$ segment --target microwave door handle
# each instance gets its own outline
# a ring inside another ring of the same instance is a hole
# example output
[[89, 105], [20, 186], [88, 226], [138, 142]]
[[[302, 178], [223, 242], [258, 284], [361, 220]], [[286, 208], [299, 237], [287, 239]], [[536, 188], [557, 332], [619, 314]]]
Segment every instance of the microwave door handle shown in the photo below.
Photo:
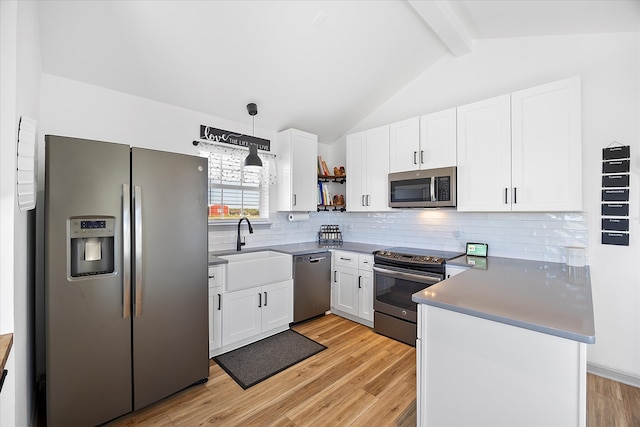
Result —
[[431, 201], [437, 201], [435, 193], [435, 182], [437, 178], [436, 177], [432, 177], [430, 181], [430, 191]]

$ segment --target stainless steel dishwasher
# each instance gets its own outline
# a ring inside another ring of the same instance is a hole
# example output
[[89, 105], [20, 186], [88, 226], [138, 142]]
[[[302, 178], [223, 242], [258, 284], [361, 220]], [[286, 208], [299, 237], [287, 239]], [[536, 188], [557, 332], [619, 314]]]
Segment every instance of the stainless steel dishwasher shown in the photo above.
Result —
[[331, 277], [331, 253], [327, 250], [326, 252], [307, 254], [294, 256], [294, 324], [325, 313], [330, 309]]

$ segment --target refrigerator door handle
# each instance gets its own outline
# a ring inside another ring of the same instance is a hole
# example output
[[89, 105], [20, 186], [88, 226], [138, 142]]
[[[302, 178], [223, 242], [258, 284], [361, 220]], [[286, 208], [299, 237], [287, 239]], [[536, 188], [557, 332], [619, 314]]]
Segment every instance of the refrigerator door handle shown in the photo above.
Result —
[[122, 266], [123, 274], [123, 318], [128, 318], [131, 314], [131, 228], [131, 207], [130, 209], [131, 197], [130, 188], [128, 184], [122, 184], [122, 232], [123, 268]]
[[142, 241], [142, 189], [140, 186], [134, 186], [134, 224], [135, 236], [134, 240], [135, 272], [135, 316], [139, 318], [142, 314], [142, 284], [143, 280], [142, 271], [142, 258], [143, 254]]

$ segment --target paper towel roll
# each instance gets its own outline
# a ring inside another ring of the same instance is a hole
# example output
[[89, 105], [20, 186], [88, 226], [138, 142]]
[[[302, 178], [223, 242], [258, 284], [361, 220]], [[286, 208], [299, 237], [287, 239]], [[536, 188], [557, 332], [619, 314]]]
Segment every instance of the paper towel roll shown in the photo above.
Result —
[[288, 216], [288, 220], [291, 222], [298, 221], [309, 220], [309, 213], [307, 212], [290, 212]]

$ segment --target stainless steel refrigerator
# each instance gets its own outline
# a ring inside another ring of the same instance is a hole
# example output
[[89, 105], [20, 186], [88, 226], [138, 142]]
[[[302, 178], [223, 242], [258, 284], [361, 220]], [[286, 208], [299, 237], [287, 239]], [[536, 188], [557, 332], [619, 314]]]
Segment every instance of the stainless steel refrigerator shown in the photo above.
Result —
[[45, 139], [45, 290], [47, 419], [49, 427], [100, 424], [157, 401], [208, 377], [207, 198], [207, 160], [198, 157], [130, 147], [126, 145], [47, 135]]

